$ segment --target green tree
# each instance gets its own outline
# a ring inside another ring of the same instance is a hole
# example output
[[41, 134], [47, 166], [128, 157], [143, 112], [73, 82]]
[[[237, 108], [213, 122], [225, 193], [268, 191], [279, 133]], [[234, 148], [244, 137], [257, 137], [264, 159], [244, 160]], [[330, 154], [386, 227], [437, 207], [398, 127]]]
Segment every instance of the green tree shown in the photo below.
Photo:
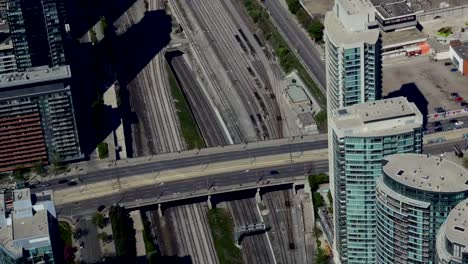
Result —
[[287, 0], [287, 4], [289, 9], [291, 13], [296, 14], [301, 8], [301, 4], [300, 6], [299, 0]]
[[329, 201], [330, 205], [333, 205], [333, 199], [331, 194], [331, 190], [328, 190], [327, 197]]
[[116, 205], [109, 208], [109, 216], [111, 220], [112, 229], [115, 245], [117, 257], [121, 259], [122, 263], [134, 263], [136, 258], [136, 250], [135, 231], [131, 222], [129, 215], [125, 209], [119, 205]]
[[94, 214], [92, 218], [92, 223], [101, 229], [105, 227], [105, 219], [103, 214], [98, 212]]
[[98, 234], [97, 237], [100, 240], [105, 243], [108, 243], [110, 241], [110, 237], [106, 232], [102, 232]]
[[323, 39], [323, 30], [324, 28], [322, 24], [319, 20], [314, 20], [307, 28], [307, 30], [311, 37], [317, 42], [321, 42]]
[[314, 263], [319, 264], [327, 264], [328, 262], [328, 257], [325, 252], [321, 247], [319, 247], [317, 253], [316, 257], [315, 255], [315, 259]]
[[465, 168], [468, 168], [468, 157], [465, 157], [463, 160], [463, 164]]
[[324, 200], [321, 194], [317, 192], [315, 192], [313, 193], [314, 209], [317, 208], [323, 207], [325, 204]]
[[45, 174], [45, 169], [43, 164], [41, 160], [38, 160], [38, 161], [34, 163], [33, 169], [36, 174], [40, 176], [44, 176]]

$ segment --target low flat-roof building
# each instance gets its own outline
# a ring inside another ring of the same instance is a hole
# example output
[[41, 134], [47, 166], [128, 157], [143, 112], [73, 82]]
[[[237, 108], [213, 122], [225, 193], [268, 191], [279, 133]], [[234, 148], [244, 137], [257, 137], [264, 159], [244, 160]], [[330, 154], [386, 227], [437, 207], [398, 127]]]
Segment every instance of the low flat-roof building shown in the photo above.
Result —
[[408, 5], [406, 0], [371, 0], [376, 10], [376, 20], [378, 21], [380, 28], [384, 31], [390, 31], [410, 27], [414, 27], [418, 24], [417, 20], [416, 15], [412, 8]]
[[385, 157], [382, 176], [376, 182], [377, 247], [377, 263], [393, 263], [397, 264], [412, 263], [434, 263], [436, 256], [435, 250], [437, 233], [452, 208], [456, 206], [459, 202], [468, 197], [468, 171], [459, 165], [447, 159], [436, 156], [412, 154], [399, 154]]
[[468, 75], [468, 42], [462, 42], [458, 40], [455, 40], [450, 42], [449, 55], [454, 65], [462, 75]]
[[58, 232], [55, 207], [54, 204], [52, 191], [46, 191], [36, 194], [31, 194], [30, 189], [18, 189], [13, 192], [13, 204], [12, 208], [6, 207], [5, 200], [5, 194], [0, 194], [0, 263], [56, 263], [56, 258], [53, 251], [57, 249], [58, 237]]
[[463, 264], [468, 263], [468, 198], [458, 204], [450, 213], [442, 226], [441, 226], [437, 235], [436, 246], [437, 259], [436, 264]]

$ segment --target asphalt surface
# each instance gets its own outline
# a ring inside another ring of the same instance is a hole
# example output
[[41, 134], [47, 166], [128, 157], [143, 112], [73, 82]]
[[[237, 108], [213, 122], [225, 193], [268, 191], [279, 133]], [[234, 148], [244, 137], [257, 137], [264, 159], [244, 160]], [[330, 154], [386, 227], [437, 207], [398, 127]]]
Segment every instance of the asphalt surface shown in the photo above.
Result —
[[[452, 130], [462, 128], [467, 128], [468, 126], [468, 116], [462, 116], [460, 117], [459, 117], [437, 121], [432, 122], [427, 125], [427, 130], [424, 132], [427, 134], [435, 133], [439, 132]], [[462, 125], [456, 126], [454, 122], [461, 121], [464, 123]], [[436, 123], [440, 123], [441, 124], [436, 124]]]
[[78, 249], [80, 253], [80, 259], [88, 263], [94, 263], [98, 262], [101, 258], [101, 247], [99, 241], [97, 237], [98, 233], [97, 227], [93, 224], [91, 219], [81, 219], [76, 223], [75, 227], [82, 230], [83, 234], [79, 240], [78, 238], [78, 246], [82, 242], [84, 242], [84, 247]]
[[308, 71], [314, 76], [316, 81], [323, 92], [325, 92], [326, 82], [325, 62], [321, 60], [319, 52], [314, 48], [312, 40], [310, 38], [296, 21], [292, 15], [279, 1], [283, 0], [268, 0], [263, 3], [269, 12], [271, 17], [275, 21], [279, 31], [286, 37], [286, 41], [294, 48]]

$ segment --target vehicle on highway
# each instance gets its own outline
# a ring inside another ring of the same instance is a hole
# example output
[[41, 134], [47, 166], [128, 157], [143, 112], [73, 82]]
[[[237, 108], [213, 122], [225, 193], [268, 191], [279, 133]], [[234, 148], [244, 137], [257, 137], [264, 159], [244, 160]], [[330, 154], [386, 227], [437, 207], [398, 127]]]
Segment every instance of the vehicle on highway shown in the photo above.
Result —
[[432, 125], [433, 127], [437, 127], [441, 126], [441, 122], [439, 121], [435, 121], [437, 122], [433, 122]]
[[74, 186], [78, 184], [78, 182], [76, 181], [70, 181], [66, 184], [69, 186]]
[[440, 126], [440, 127], [435, 128], [436, 133], [437, 132], [439, 132], [443, 131], [443, 127]]
[[64, 184], [69, 182], [68, 179], [62, 179], [58, 181], [58, 184]]
[[270, 171], [270, 175], [275, 175], [279, 174], [279, 171], [275, 170], [271, 170], [273, 171]]
[[456, 127], [457, 126], [460, 126], [464, 124], [464, 122], [462, 121], [459, 121], [455, 122]]
[[50, 186], [50, 183], [46, 182], [42, 182], [44, 183], [41, 183], [41, 187], [46, 187]]
[[33, 180], [26, 183], [29, 185], [38, 185], [40, 182], [37, 180]]
[[81, 182], [81, 179], [79, 178], [74, 178], [69, 181], [73, 182]]

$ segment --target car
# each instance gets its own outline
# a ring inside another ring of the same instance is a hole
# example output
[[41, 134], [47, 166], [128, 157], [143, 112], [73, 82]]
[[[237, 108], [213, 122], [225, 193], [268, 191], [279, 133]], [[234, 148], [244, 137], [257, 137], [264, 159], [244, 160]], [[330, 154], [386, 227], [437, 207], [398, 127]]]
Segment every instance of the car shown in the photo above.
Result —
[[433, 122], [432, 125], [433, 127], [437, 127], [441, 126], [441, 122], [437, 121], [435, 122]]
[[26, 183], [29, 185], [38, 185], [40, 182], [37, 180], [32, 180]]
[[446, 110], [442, 107], [435, 107], [434, 110], [436, 113], [444, 113], [445, 111]]
[[450, 72], [456, 72], [459, 70], [456, 68], [452, 68], [451, 67]]
[[449, 66], [452, 65], [452, 62], [445, 62], [444, 64], [445, 66]]
[[69, 186], [74, 186], [78, 184], [78, 182], [74, 181], [70, 181], [66, 184]]
[[443, 128], [442, 127], [438, 127], [434, 130], [437, 132], [439, 132], [443, 131]]
[[105, 205], [101, 205], [97, 208], [98, 212], [102, 212], [106, 207]]
[[462, 101], [461, 103], [460, 101], [460, 106], [463, 107], [467, 107], [468, 106], [468, 102], [464, 101]]
[[453, 123], [455, 123], [459, 121], [456, 119], [452, 119], [448, 122]]
[[80, 244], [80, 248], [84, 248], [84, 241], [81, 241]]
[[462, 121], [459, 121], [455, 122], [456, 127], [457, 126], [460, 126], [464, 124], [464, 122]]
[[42, 187], [46, 187], [50, 186], [50, 183], [46, 182], [42, 182], [40, 186]]
[[275, 170], [271, 170], [273, 171], [270, 171], [270, 175], [275, 175], [279, 174], [279, 171]]
[[453, 92], [449, 95], [453, 98], [459, 97], [459, 94], [457, 92]]
[[62, 179], [58, 181], [58, 184], [64, 184], [69, 182], [68, 179]]

